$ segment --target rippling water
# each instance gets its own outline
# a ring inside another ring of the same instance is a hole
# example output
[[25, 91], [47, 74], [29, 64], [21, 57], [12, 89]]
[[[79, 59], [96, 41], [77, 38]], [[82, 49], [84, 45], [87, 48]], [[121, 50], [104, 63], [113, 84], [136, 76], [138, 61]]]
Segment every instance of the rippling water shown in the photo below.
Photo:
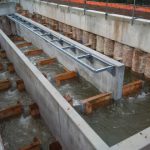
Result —
[[[48, 150], [48, 147], [51, 142], [55, 140], [51, 134], [41, 118], [35, 119], [34, 119], [30, 116], [29, 115], [29, 104], [33, 103], [32, 99], [31, 98], [25, 91], [23, 92], [19, 92], [16, 88], [16, 84], [14, 80], [19, 78], [18, 77], [15, 73], [11, 74], [7, 72], [5, 67], [4, 71], [0, 71], [0, 80], [5, 79], [10, 79], [12, 84], [11, 88], [6, 91], [2, 92], [0, 92], [0, 109], [3, 109], [10, 106], [15, 105], [19, 100], [23, 106], [23, 114], [19, 117], [9, 119], [4, 121], [0, 121], [0, 133], [2, 137], [5, 149], [6, 150], [16, 150], [30, 144], [35, 136], [39, 138], [41, 140], [42, 144], [41, 146], [42, 150]], [[3, 59], [0, 59], [0, 63], [1, 61], [3, 63]], [[8, 62], [10, 61], [6, 60], [4, 62]]]
[[[142, 130], [149, 126], [150, 124], [150, 108], [149, 110], [150, 102], [150, 82], [145, 81], [143, 89], [137, 94], [130, 97], [125, 98], [106, 107], [100, 108], [95, 111], [90, 115], [86, 115], [80, 114], [89, 124], [104, 141], [110, 146], [115, 144]], [[63, 67], [58, 64], [54, 64], [56, 65], [52, 67], [51, 65], [45, 67], [39, 68], [42, 72], [49, 73], [50, 78], [52, 83], [58, 90], [62, 95], [69, 94], [76, 100], [80, 100], [96, 95], [100, 92], [92, 85], [81, 77], [75, 78], [77, 79], [72, 79], [67, 81], [63, 81], [60, 87], [56, 86], [54, 81], [52, 80], [55, 74], [61, 73], [61, 67]], [[124, 84], [129, 83], [133, 81], [141, 79], [144, 80], [144, 77], [142, 76], [137, 75], [130, 71], [131, 70], [126, 69], [125, 74]]]

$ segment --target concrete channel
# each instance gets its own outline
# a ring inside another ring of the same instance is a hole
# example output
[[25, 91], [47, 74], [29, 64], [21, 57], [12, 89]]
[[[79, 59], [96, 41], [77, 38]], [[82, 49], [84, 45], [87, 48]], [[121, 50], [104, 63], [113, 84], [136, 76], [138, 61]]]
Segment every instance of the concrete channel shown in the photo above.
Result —
[[[27, 93], [32, 97], [30, 99], [22, 98], [22, 102], [26, 111], [26, 103], [35, 102], [42, 119], [29, 122], [30, 119], [21, 115], [20, 118], [4, 121], [0, 125], [1, 127], [5, 126], [5, 131], [1, 130], [2, 142], [5, 148], [9, 147], [9, 144], [15, 146], [10, 148], [12, 150], [28, 144], [31, 142], [35, 134], [28, 134], [28, 132], [33, 132], [28, 129], [20, 129], [23, 135], [18, 134], [21, 138], [31, 136], [26, 141], [24, 140], [14, 144], [12, 139], [7, 137], [7, 133], [14, 134], [15, 127], [14, 124], [25, 123], [21, 125], [25, 125], [28, 123], [41, 135], [42, 143], [48, 147], [41, 147], [45, 150], [49, 150], [48, 146], [53, 141], [59, 141], [63, 150], [68, 150], [72, 149], [77, 150], [97, 150], [102, 149], [125, 150], [148, 149], [149, 147], [149, 110], [147, 106], [149, 106], [149, 99], [150, 87], [148, 82], [143, 75], [135, 74], [129, 69], [125, 68], [124, 64], [89, 48], [84, 45], [69, 38], [35, 21], [20, 14], [14, 12], [14, 2], [11, 10], [5, 5], [5, 10], [9, 9], [10, 11], [3, 16], [0, 20], [5, 20], [2, 24], [6, 24], [8, 27], [2, 26], [3, 31], [0, 29], [0, 44], [16, 72], [22, 79]], [[3, 91], [0, 95], [4, 96]], [[2, 108], [7, 106], [0, 105]], [[43, 137], [42, 133], [47, 135]], [[21, 4], [25, 1], [21, 0]], [[10, 95], [6, 91], [6, 95]], [[3, 59], [1, 63], [5, 62]], [[47, 126], [49, 131], [47, 133]]]

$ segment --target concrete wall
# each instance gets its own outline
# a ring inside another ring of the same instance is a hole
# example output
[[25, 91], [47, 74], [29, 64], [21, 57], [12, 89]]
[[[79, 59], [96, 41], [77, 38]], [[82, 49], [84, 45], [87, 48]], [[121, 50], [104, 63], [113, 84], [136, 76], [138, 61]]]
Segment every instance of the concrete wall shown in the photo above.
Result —
[[5, 2], [7, 3], [2, 2], [4, 3], [0, 2], [0, 16], [6, 15], [9, 14], [15, 13], [15, 8], [16, 4], [13, 2], [7, 2], [9, 3]]
[[0, 134], [0, 150], [4, 150], [3, 142]]
[[[61, 52], [55, 47], [39, 37], [38, 35], [32, 32], [28, 29], [24, 27], [21, 25], [17, 24], [17, 30], [19, 35], [23, 37], [28, 41], [30, 41], [39, 48], [43, 49], [50, 57], [56, 57], [59, 61], [61, 63], [70, 70], [74, 70], [76, 71], [88, 81], [98, 88], [101, 92], [110, 92], [113, 94], [113, 98], [117, 100], [121, 98], [122, 96], [122, 90], [124, 74], [124, 65], [116, 61], [86, 47], [80, 44], [53, 31], [43, 26], [28, 19], [26, 19], [46, 30], [52, 32], [56, 34], [60, 37], [64, 38], [69, 41], [74, 45], [76, 45], [83, 48], [87, 50], [87, 52], [92, 53], [101, 58], [104, 59], [112, 64], [114, 64], [115, 68], [115, 75], [113, 76], [110, 72], [106, 71], [99, 73], [95, 73], [91, 71], [77, 62], [73, 59], [62, 52]], [[26, 18], [24, 17], [23, 17], [24, 19]]]
[[13, 64], [18, 75], [24, 80], [27, 91], [35, 101], [38, 105], [40, 110], [41, 115], [45, 121], [47, 125], [55, 137], [59, 140], [62, 145], [64, 150], [104, 150], [108, 149], [108, 147], [101, 139], [87, 124], [78, 114], [66, 101], [60, 94], [53, 86], [42, 74], [27, 58], [10, 40], [0, 29], [0, 43], [3, 49], [5, 49], [8, 57]]
[[105, 17], [105, 13], [91, 10], [87, 10], [85, 16], [83, 9], [79, 8], [65, 6], [63, 5], [59, 5], [52, 3], [36, 0], [21, 0], [20, 2], [24, 9], [28, 10], [31, 12], [35, 12], [42, 15], [62, 22], [67, 24], [96, 34], [113, 40], [128, 45], [132, 47], [138, 48], [146, 52], [150, 52], [150, 41], [149, 43], [150, 35], [150, 21], [148, 20], [141, 19], [137, 19], [134, 21], [134, 25], [131, 24], [131, 17], [122, 16], [120, 15], [110, 14], [106, 20]]

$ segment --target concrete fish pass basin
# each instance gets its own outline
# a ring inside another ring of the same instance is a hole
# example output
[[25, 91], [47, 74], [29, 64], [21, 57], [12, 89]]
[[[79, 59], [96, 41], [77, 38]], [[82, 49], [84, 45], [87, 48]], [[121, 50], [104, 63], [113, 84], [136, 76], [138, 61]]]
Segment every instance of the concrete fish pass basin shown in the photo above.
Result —
[[[130, 142], [132, 138], [132, 149], [138, 149], [148, 144], [149, 137], [145, 134], [148, 132], [143, 131], [132, 137], [114, 146], [110, 147], [100, 138], [103, 133], [97, 130], [98, 136], [74, 110], [65, 100], [60, 94], [54, 87], [31, 62], [31, 58], [30, 62], [25, 55], [15, 46], [5, 34], [1, 31], [0, 41], [2, 46], [6, 51], [8, 57], [13, 63], [15, 67], [17, 72], [22, 76], [28, 91], [35, 98], [40, 110], [42, 116], [48, 125], [53, 134], [58, 138], [63, 146], [67, 149], [90, 149], [88, 150], [95, 149], [126, 149], [131, 146]], [[21, 25], [17, 24], [16, 26], [17, 34], [23, 37], [30, 42], [31, 42], [39, 48], [43, 49], [45, 53], [52, 57], [53, 56], [60, 56], [56, 58], [61, 62], [65, 63], [62, 64], [68, 68], [73, 70], [68, 63], [66, 58], [66, 63], [62, 61], [65, 57], [61, 58], [60, 54], [56, 52], [54, 48], [47, 45], [41, 40], [37, 39], [38, 35], [36, 36]], [[78, 52], [74, 53], [74, 49], [70, 50], [66, 52], [71, 55], [76, 56], [84, 56], [81, 61], [88, 63], [92, 68], [97, 69], [103, 67], [108, 67], [108, 63], [101, 63], [96, 59], [94, 59], [94, 66], [89, 62], [93, 59], [88, 60], [84, 57], [89, 55], [87, 53], [76, 50]], [[90, 116], [85, 116], [81, 114], [89, 123], [96, 121], [99, 123], [95, 125], [97, 125], [104, 121], [108, 116], [108, 111], [106, 116], [104, 110], [109, 108], [104, 108], [94, 113]], [[112, 129], [111, 135], [104, 133], [106, 137], [105, 139], [116, 134]], [[108, 74], [105, 74], [105, 76], [112, 77], [115, 73], [108, 71]], [[115, 116], [109, 116], [111, 121], [118, 116], [111, 112], [109, 113]], [[104, 125], [107, 125], [105, 128], [99, 128], [101, 131], [105, 130], [106, 132], [107, 128], [106, 127], [110, 127], [109, 123]], [[149, 126], [148, 124], [137, 131], [132, 132], [133, 134]], [[119, 132], [119, 126], [112, 126]], [[136, 145], [137, 139], [137, 136], [140, 142], [140, 145]], [[124, 117], [123, 114], [126, 111], [122, 112], [118, 111], [117, 113], [121, 113], [122, 114], [120, 117]], [[113, 144], [108, 143], [111, 145], [116, 144], [117, 139]], [[59, 40], [55, 36], [53, 40]], [[85, 78], [85, 74], [79, 74]], [[102, 85], [106, 87], [106, 82]], [[68, 46], [66, 43], [65, 45], [66, 49]], [[101, 118], [103, 120], [98, 120], [97, 118]], [[118, 109], [122, 109], [119, 107], [115, 106]], [[55, 53], [49, 52], [53, 50]], [[128, 114], [128, 115], [132, 115], [132, 112]], [[124, 136], [121, 140], [126, 138]], [[101, 127], [104, 126], [103, 122]], [[94, 129], [95, 127], [90, 124]], [[111, 86], [111, 83], [107, 84]], [[117, 124], [119, 120], [115, 122]], [[102, 116], [102, 111], [103, 113], [104, 116]], [[132, 116], [134, 116], [134, 111]], [[29, 48], [27, 45], [27, 49]], [[81, 72], [79, 68], [79, 72]], [[147, 131], [150, 129], [146, 129]], [[54, 41], [52, 42], [58, 42]]]

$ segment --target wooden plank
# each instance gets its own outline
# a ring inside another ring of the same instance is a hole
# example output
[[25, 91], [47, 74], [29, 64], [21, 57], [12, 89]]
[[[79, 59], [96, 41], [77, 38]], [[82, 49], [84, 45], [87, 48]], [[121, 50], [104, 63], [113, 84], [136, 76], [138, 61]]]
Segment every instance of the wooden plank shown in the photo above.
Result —
[[24, 147], [19, 149], [20, 150], [41, 150], [41, 142], [39, 138], [35, 137], [32, 142], [32, 143]]
[[25, 89], [24, 81], [22, 79], [18, 79], [17, 81], [16, 79], [16, 83], [18, 91], [23, 92]]
[[103, 106], [107, 106], [106, 105], [110, 104], [110, 103], [112, 99], [112, 94], [110, 93], [101, 93], [103, 94], [99, 94], [95, 96], [91, 97], [81, 101], [85, 107], [84, 113], [85, 112], [87, 114], [93, 113], [91, 112], [97, 109], [98, 108], [99, 108]]
[[13, 42], [20, 42], [25, 41], [24, 38], [17, 36], [15, 36], [11, 38]]
[[26, 43], [18, 44], [17, 43], [17, 47], [20, 48], [27, 47], [28, 46], [32, 46], [32, 43], [28, 42], [24, 42]]
[[41, 49], [38, 49], [34, 50], [30, 50], [25, 52], [24, 54], [27, 56], [32, 56], [39, 55], [43, 53], [43, 50]]
[[36, 64], [40, 66], [51, 64], [53, 64], [56, 60], [56, 58], [49, 58], [47, 59], [39, 60]]
[[3, 50], [1, 50], [0, 53], [0, 57], [3, 58], [7, 58], [6, 52]]
[[131, 83], [127, 84], [123, 86], [123, 94], [121, 95], [125, 96], [128, 96], [136, 93], [140, 91], [143, 85], [143, 81], [142, 80], [139, 80], [135, 81]]
[[0, 71], [2, 71], [4, 69], [2, 63], [0, 63]]
[[58, 141], [56, 141], [52, 143], [49, 145], [49, 150], [62, 150], [62, 147]]
[[0, 91], [4, 91], [9, 89], [11, 87], [11, 83], [10, 80], [6, 79], [4, 80], [0, 80]]
[[54, 78], [56, 82], [56, 83], [58, 87], [61, 83], [61, 81], [63, 81], [71, 79], [77, 77], [77, 73], [73, 71], [69, 71], [71, 72], [67, 72], [56, 75]]
[[20, 102], [17, 102], [17, 104], [13, 106], [7, 107], [9, 108], [5, 108], [1, 110], [0, 111], [0, 120], [2, 120], [10, 118], [16, 116], [21, 115], [23, 111], [22, 106]]
[[35, 103], [31, 104], [29, 106], [29, 111], [30, 115], [34, 118], [40, 117], [40, 114], [38, 105]]
[[7, 69], [9, 72], [10, 73], [14, 73], [15, 71], [14, 65], [12, 63], [8, 63], [7, 65]]

